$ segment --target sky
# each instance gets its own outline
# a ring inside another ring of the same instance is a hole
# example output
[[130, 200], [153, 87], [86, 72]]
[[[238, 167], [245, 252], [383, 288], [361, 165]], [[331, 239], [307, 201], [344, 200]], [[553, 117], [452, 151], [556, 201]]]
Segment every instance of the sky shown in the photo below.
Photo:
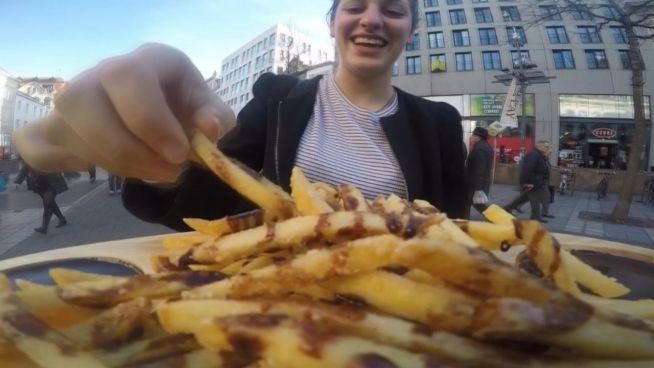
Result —
[[222, 59], [244, 44], [278, 23], [288, 24], [310, 35], [326, 45], [331, 45], [325, 15], [330, 5], [331, 0], [0, 0], [0, 67], [16, 77], [61, 77], [68, 80], [106, 58], [126, 53], [146, 42], [160, 42], [176, 47], [188, 55], [205, 77], [209, 77], [214, 71], [219, 71]]

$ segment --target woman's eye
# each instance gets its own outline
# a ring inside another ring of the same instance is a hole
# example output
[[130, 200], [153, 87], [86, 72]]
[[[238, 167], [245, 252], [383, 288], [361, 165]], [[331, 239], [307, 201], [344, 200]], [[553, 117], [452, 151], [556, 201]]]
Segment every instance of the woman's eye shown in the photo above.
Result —
[[406, 11], [402, 9], [395, 9], [389, 8], [391, 9], [386, 9], [385, 12], [388, 15], [392, 17], [402, 17], [406, 15]]
[[345, 7], [344, 10], [345, 12], [352, 13], [359, 13], [363, 11], [363, 7], [357, 6], [351, 6], [349, 7]]

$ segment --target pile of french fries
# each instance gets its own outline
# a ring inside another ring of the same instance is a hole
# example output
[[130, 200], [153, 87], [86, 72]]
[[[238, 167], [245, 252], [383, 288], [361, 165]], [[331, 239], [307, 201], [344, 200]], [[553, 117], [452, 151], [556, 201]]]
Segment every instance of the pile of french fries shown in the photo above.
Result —
[[[589, 266], [561, 247], [538, 222], [518, 220], [494, 205], [485, 214], [490, 222], [452, 220], [425, 201], [408, 202], [394, 195], [368, 200], [352, 185], [336, 186], [309, 182], [300, 169], [293, 169], [290, 194], [227, 158], [200, 134], [193, 141], [194, 152], [226, 183], [261, 209], [224, 219], [185, 219], [194, 232], [164, 238], [162, 253], [151, 257], [157, 273], [130, 277], [116, 277], [59, 269], [49, 271], [57, 286], [38, 285], [19, 280], [15, 291], [7, 279], [0, 279], [0, 367], [489, 367], [654, 367], [654, 300], [631, 301], [615, 299], [628, 293], [628, 288]], [[513, 264], [497, 256], [506, 251], [521, 251]]]

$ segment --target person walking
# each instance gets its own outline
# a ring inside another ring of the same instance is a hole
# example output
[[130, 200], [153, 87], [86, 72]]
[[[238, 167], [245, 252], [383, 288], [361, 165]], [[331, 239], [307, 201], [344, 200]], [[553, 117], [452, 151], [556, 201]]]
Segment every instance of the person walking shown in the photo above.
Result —
[[116, 175], [109, 173], [108, 177], [109, 193], [111, 195], [113, 195], [117, 193], [120, 194], [122, 189], [122, 183], [123, 179], [120, 177]]
[[504, 208], [510, 212], [527, 200], [530, 202], [531, 210], [531, 214], [530, 218], [536, 220], [546, 223], [548, 221], [543, 218], [554, 218], [549, 214], [550, 198], [549, 186], [550, 166], [548, 159], [551, 150], [549, 141], [542, 140], [537, 143], [535, 149], [528, 153], [523, 159], [521, 163], [520, 174], [520, 182], [522, 189], [521, 195], [516, 198], [512, 203]]
[[46, 173], [37, 171], [33, 169], [25, 163], [21, 168], [15, 180], [16, 184], [20, 185], [23, 181], [27, 181], [27, 188], [40, 196], [42, 200], [43, 209], [42, 224], [40, 227], [34, 229], [35, 232], [46, 234], [51, 218], [53, 214], [57, 216], [59, 223], [55, 226], [58, 228], [66, 225], [67, 221], [55, 200], [55, 197], [68, 189], [65, 179], [61, 173]]
[[470, 205], [481, 213], [487, 208], [488, 198], [490, 191], [491, 180], [493, 160], [493, 149], [487, 141], [488, 137], [488, 130], [482, 127], [476, 127], [473, 132], [471, 138], [471, 143], [473, 146], [466, 160], [466, 176], [468, 205], [466, 209], [469, 219], [470, 211]]

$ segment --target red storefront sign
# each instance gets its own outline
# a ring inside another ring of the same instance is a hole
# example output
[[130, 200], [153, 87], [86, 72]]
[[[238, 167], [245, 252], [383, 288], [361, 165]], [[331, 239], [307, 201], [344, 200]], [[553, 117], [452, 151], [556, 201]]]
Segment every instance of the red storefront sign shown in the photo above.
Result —
[[592, 135], [598, 138], [603, 139], [609, 139], [613, 138], [617, 136], [617, 132], [613, 129], [607, 128], [597, 128], [592, 131]]

